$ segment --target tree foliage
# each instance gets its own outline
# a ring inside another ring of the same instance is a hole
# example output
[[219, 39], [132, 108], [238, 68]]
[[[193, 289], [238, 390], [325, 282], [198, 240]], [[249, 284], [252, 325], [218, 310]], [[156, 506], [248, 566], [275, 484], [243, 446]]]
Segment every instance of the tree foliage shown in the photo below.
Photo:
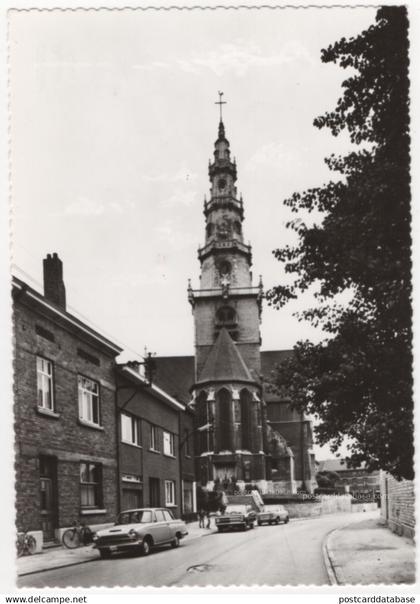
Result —
[[[304, 311], [299, 317], [322, 327], [329, 337], [322, 343], [298, 342], [293, 355], [278, 370], [275, 386], [292, 399], [296, 407], [318, 416], [321, 423], [315, 429], [320, 444], [331, 441], [333, 450], [337, 450], [345, 436], [350, 437], [349, 463], [355, 467], [365, 460], [369, 469], [383, 468], [397, 477], [413, 478], [413, 432], [412, 397], [410, 215], [408, 71], [407, 15], [405, 7], [381, 7], [377, 12], [375, 24], [355, 38], [341, 40], [322, 51], [322, 62], [334, 62], [344, 68], [352, 68], [352, 75], [342, 83], [342, 94], [335, 109], [315, 119], [314, 125], [319, 128], [329, 128], [334, 136], [347, 129], [353, 143], [361, 146], [344, 157], [331, 156], [325, 160], [330, 169], [342, 175], [342, 180], [295, 194], [283, 203], [301, 215], [287, 225], [297, 232], [297, 244], [275, 250], [274, 255], [295, 278], [291, 286], [277, 286], [268, 292], [269, 302], [278, 308], [314, 284], [319, 285], [319, 306]], [[308, 227], [301, 217], [315, 210], [322, 212], [322, 221]], [[337, 303], [337, 295], [347, 290], [352, 292], [352, 301], [344, 306]]]

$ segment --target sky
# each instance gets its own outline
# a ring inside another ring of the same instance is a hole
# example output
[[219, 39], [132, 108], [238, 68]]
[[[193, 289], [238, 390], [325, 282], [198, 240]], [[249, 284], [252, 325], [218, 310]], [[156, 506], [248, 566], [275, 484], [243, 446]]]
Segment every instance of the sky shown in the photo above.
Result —
[[[374, 7], [324, 9], [144, 11], [13, 11], [10, 15], [10, 63], [11, 151], [14, 273], [42, 291], [42, 257], [56, 251], [63, 261], [68, 307], [125, 348], [127, 358], [142, 354], [145, 346], [158, 355], [193, 355], [193, 319], [187, 299], [187, 279], [197, 288], [200, 269], [196, 251], [204, 242], [203, 198], [209, 192], [208, 168], [218, 127], [217, 91], [224, 91], [224, 124], [238, 168], [238, 189], [243, 195], [245, 211], [244, 234], [252, 245], [254, 282], [262, 275], [265, 288], [290, 280], [271, 251], [296, 240], [285, 224], [294, 217], [282, 202], [294, 192], [321, 185], [334, 177], [323, 158], [351, 150], [346, 134], [336, 138], [328, 131], [313, 127], [314, 118], [335, 107], [343, 80], [352, 74], [335, 65], [321, 63], [320, 50], [341, 38], [355, 36], [374, 22]], [[279, 311], [263, 304], [262, 350], [289, 349], [300, 339], [320, 340], [324, 335], [292, 314], [313, 304], [313, 297], [309, 293]]]

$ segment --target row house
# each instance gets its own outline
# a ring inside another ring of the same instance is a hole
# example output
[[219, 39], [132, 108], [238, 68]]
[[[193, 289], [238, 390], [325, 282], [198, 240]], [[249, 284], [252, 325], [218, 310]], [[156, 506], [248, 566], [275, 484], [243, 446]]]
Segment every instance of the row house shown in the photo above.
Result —
[[65, 529], [83, 521], [94, 530], [113, 523], [119, 510], [140, 506], [158, 505], [171, 507], [177, 516], [195, 511], [195, 490], [194, 475], [184, 482], [183, 477], [189, 460], [183, 434], [193, 425], [191, 415], [183, 404], [146, 379], [129, 364], [121, 365], [116, 362], [123, 349], [67, 310], [62, 261], [55, 253], [44, 258], [44, 290], [43, 295], [15, 276], [12, 283], [14, 332], [14, 386], [16, 521], [18, 530], [30, 531], [40, 544], [59, 541]]
[[127, 365], [118, 365], [116, 370], [118, 421], [121, 438], [119, 457], [120, 496], [121, 508], [141, 507], [147, 501], [149, 506], [171, 508], [175, 516], [188, 518], [196, 511], [195, 496], [195, 481], [193, 469], [192, 443], [193, 417], [184, 404], [153, 383], [150, 385], [137, 368]]

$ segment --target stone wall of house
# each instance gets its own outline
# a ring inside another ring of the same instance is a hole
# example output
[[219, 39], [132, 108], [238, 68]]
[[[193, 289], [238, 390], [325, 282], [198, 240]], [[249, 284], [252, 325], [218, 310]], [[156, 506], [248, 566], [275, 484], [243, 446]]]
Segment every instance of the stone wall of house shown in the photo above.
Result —
[[381, 518], [389, 527], [395, 533], [409, 537], [414, 539], [415, 529], [415, 505], [414, 482], [406, 480], [398, 481], [389, 474], [385, 472], [381, 472], [380, 479], [381, 505]]

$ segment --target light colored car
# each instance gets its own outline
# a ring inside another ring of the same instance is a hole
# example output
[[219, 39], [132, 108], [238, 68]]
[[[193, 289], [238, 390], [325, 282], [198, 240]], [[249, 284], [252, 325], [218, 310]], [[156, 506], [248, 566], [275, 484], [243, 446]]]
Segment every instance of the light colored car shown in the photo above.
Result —
[[97, 548], [102, 558], [108, 558], [114, 553], [132, 551], [148, 555], [153, 547], [168, 544], [175, 548], [179, 546], [181, 539], [188, 534], [186, 524], [181, 520], [175, 519], [171, 511], [165, 508], [143, 508], [127, 510], [120, 513], [114, 526], [97, 532], [94, 537], [94, 547]]
[[257, 513], [257, 522], [260, 527], [263, 523], [271, 524], [278, 524], [283, 521], [285, 524], [289, 522], [289, 515], [287, 510], [281, 504], [276, 506], [266, 506], [264, 511]]
[[246, 530], [246, 528], [254, 528], [254, 523], [256, 520], [256, 513], [250, 505], [238, 504], [232, 504], [227, 506], [223, 514], [216, 517], [215, 523], [219, 532], [231, 529], [236, 529]]

